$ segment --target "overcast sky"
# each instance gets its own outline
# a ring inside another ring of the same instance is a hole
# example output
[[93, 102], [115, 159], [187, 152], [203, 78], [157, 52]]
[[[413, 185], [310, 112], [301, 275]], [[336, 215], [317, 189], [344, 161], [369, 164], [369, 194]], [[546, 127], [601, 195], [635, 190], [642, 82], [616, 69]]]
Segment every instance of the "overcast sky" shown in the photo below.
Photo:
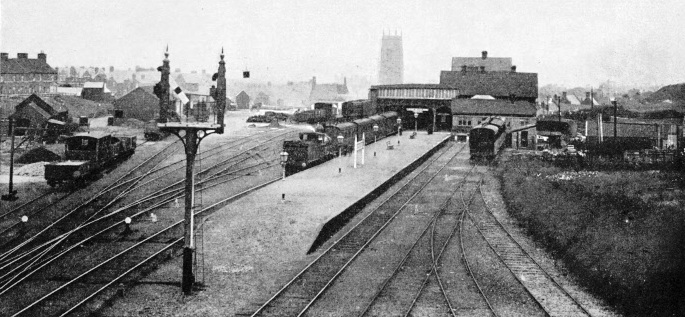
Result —
[[165, 46], [169, 45], [171, 66], [185, 71], [206, 69], [215, 73], [221, 46], [225, 49], [229, 77], [237, 78], [242, 70], [249, 69], [254, 80], [274, 81], [307, 80], [315, 75], [320, 82], [329, 82], [339, 76], [366, 76], [376, 81], [381, 41], [384, 30], [403, 34], [405, 83], [438, 83], [440, 70], [450, 70], [452, 56], [478, 56], [486, 49], [491, 57], [511, 57], [519, 72], [538, 72], [540, 86], [551, 83], [569, 86], [594, 85], [609, 80], [627, 84], [670, 84], [685, 81], [685, 37], [682, 32], [684, 28], [685, 1], [588, 0], [522, 1], [500, 0], [432, 0], [426, 1], [392, 0], [375, 1], [361, 0], [308, 0], [304, 1], [248, 0], [145, 1], [139, 0], [1, 0], [0, 5], [0, 49], [14, 57], [17, 52], [27, 52], [32, 59], [40, 51], [46, 52], [50, 66], [76, 65], [123, 68], [160, 66]]

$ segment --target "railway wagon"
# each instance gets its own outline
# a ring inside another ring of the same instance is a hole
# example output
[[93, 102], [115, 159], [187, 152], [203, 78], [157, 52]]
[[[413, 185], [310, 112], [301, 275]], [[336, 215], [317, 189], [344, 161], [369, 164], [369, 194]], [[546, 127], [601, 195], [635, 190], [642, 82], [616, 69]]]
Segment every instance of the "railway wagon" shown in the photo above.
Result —
[[335, 145], [329, 136], [324, 133], [316, 132], [300, 132], [298, 140], [290, 140], [284, 141], [283, 150], [289, 154], [286, 163], [286, 171], [293, 172], [302, 170], [330, 159], [335, 153]]
[[45, 164], [45, 178], [48, 184], [53, 187], [61, 183], [66, 183], [84, 180], [100, 174], [105, 168], [118, 161], [126, 159], [135, 152], [136, 144], [136, 136], [114, 136], [110, 134], [98, 132], [92, 133], [79, 133], [66, 139], [65, 144], [65, 157], [66, 161]]
[[506, 136], [506, 132], [504, 123], [504, 119], [497, 117], [490, 117], [471, 129], [469, 133], [469, 142], [470, 154], [472, 159], [487, 158], [494, 158], [502, 148], [504, 144]]
[[348, 121], [362, 118], [371, 116], [377, 114], [377, 110], [374, 106], [371, 100], [366, 99], [364, 100], [356, 100], [344, 102], [341, 107], [341, 113], [343, 118]]

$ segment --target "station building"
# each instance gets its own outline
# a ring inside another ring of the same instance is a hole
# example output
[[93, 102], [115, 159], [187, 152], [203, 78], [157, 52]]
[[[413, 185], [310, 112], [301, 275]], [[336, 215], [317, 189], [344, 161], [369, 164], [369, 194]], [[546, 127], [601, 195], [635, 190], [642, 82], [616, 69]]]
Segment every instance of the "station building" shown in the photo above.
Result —
[[538, 95], [538, 82], [537, 73], [519, 73], [509, 57], [488, 57], [487, 51], [483, 51], [481, 57], [453, 57], [451, 70], [441, 71], [439, 84], [408, 84], [371, 86], [369, 97], [379, 111], [397, 111], [400, 115], [404, 130], [417, 128], [423, 130], [449, 131], [453, 133], [466, 133], [488, 116], [500, 116], [504, 118], [509, 131], [514, 131], [510, 136], [508, 145], [517, 148], [534, 148], [536, 136], [535, 126], [537, 109], [536, 102]]
[[450, 107], [451, 101], [459, 96], [459, 90], [448, 86], [436, 84], [401, 84], [397, 85], [387, 85], [371, 86], [369, 94], [369, 98], [379, 112], [394, 111], [398, 112], [404, 130], [414, 129], [418, 129], [422, 130], [431, 129], [438, 131], [452, 131], [452, 113]]

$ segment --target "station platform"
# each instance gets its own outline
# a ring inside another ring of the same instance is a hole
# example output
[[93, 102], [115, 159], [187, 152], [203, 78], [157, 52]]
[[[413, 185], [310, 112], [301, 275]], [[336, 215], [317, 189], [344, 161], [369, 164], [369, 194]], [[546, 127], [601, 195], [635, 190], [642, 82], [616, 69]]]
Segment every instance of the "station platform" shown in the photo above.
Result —
[[[336, 232], [346, 221], [340, 219], [352, 217], [365, 203], [409, 173], [453, 138], [449, 133], [428, 134], [420, 131], [415, 139], [410, 139], [411, 131], [399, 136], [392, 136], [366, 146], [365, 164], [353, 169], [353, 155], [342, 156], [279, 180], [245, 196], [208, 216], [203, 225], [203, 281], [205, 290], [192, 300], [179, 301], [178, 297], [163, 295], [172, 292], [179, 295], [180, 288], [168, 284], [180, 281], [180, 260], [176, 259], [160, 267], [145, 278], [123, 299], [116, 301], [117, 309], [103, 312], [103, 316], [112, 316], [124, 312], [131, 313], [130, 308], [143, 306], [151, 310], [161, 309], [174, 315], [195, 314], [214, 316], [230, 315], [271, 293], [318, 255], [314, 250]], [[388, 150], [388, 141], [394, 147]], [[151, 299], [150, 294], [157, 294]]]

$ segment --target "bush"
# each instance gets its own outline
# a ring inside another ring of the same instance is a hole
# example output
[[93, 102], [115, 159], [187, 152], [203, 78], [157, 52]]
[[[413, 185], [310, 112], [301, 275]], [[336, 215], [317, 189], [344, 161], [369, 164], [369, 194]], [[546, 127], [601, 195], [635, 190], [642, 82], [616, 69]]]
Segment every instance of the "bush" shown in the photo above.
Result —
[[685, 220], [682, 210], [684, 178], [681, 173], [673, 172], [645, 171], [592, 172], [567, 170], [534, 159], [512, 158], [498, 166], [498, 173], [502, 181], [503, 194], [509, 210], [537, 240], [543, 243], [553, 256], [563, 261], [584, 286], [605, 299], [616, 308], [628, 315], [676, 315], [683, 312], [685, 276], [685, 236], [681, 227]]

